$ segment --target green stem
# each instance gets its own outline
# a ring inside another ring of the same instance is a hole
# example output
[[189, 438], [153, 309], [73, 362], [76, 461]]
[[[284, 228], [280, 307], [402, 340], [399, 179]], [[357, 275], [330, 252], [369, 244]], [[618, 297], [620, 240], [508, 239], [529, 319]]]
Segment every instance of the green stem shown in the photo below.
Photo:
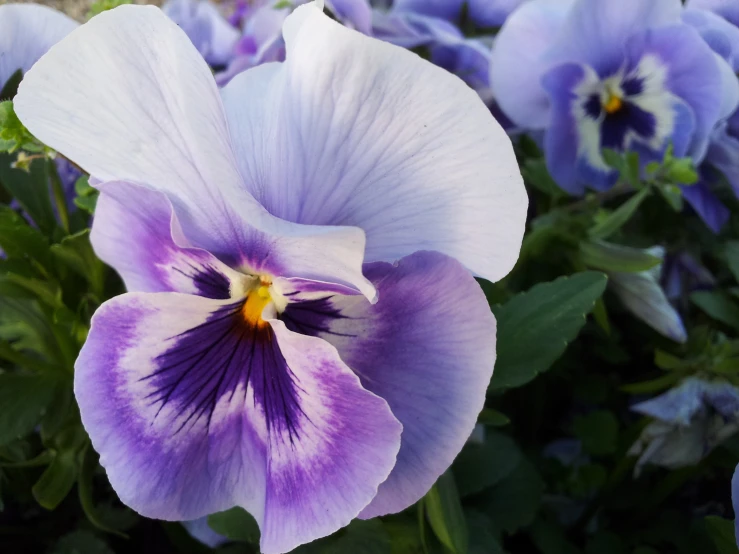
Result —
[[66, 198], [64, 194], [63, 186], [55, 164], [54, 165], [53, 160], [49, 160], [47, 164], [49, 171], [53, 195], [61, 226], [67, 235], [70, 235], [69, 215]]
[[586, 209], [592, 206], [600, 205], [607, 201], [622, 195], [634, 192], [637, 190], [627, 183], [621, 183], [606, 191], [590, 195], [576, 202], [560, 208], [560, 211], [566, 213]]

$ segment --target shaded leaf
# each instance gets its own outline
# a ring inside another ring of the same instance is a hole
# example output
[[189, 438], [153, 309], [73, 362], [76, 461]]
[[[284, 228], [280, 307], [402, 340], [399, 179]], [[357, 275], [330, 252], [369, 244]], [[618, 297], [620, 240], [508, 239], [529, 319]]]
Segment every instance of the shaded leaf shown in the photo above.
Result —
[[612, 412], [608, 411], [595, 411], [583, 416], [578, 416], [574, 419], [573, 426], [574, 433], [581, 441], [586, 452], [593, 455], [605, 455], [613, 453], [617, 449], [618, 433], [618, 421]]
[[255, 519], [245, 510], [239, 507], [234, 508], [208, 516], [208, 525], [217, 533], [235, 541], [246, 542], [254, 544], [258, 544], [260, 537], [260, 533], [258, 525]]
[[31, 432], [43, 416], [53, 399], [56, 382], [46, 377], [42, 377], [30, 374], [2, 373], [0, 377], [0, 445], [4, 445]]
[[620, 229], [623, 225], [627, 223], [636, 212], [643, 201], [649, 194], [649, 189], [645, 188], [634, 195], [615, 210], [594, 225], [589, 231], [590, 237], [596, 239], [604, 239], [610, 236]]
[[423, 499], [423, 503], [427, 519], [433, 532], [442, 544], [448, 548], [455, 554], [466, 554], [468, 549], [468, 532], [459, 496], [453, 475], [447, 470], [439, 479]]
[[467, 443], [453, 464], [453, 470], [456, 483], [459, 493], [462, 497], [477, 493], [494, 485], [508, 475], [517, 467], [521, 460], [521, 453], [514, 441], [507, 436], [500, 433], [489, 432], [483, 444]]
[[568, 277], [562, 277], [552, 282], [539, 284], [526, 292], [519, 294], [503, 305], [494, 307], [498, 328], [496, 365], [491, 384], [491, 390], [510, 388], [524, 385], [549, 368], [564, 352], [569, 342], [575, 339], [586, 320], [586, 316], [593, 308], [595, 302], [603, 293], [607, 280], [606, 275], [596, 272], [584, 272]]

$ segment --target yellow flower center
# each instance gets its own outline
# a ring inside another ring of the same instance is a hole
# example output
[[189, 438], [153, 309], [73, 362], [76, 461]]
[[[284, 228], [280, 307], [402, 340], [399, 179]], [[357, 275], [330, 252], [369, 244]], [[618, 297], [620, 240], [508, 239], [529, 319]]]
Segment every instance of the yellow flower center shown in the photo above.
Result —
[[263, 284], [252, 289], [248, 294], [242, 309], [242, 314], [246, 322], [254, 326], [261, 327], [268, 325], [262, 318], [262, 314], [266, 306], [273, 300], [270, 291], [269, 284]]
[[603, 108], [606, 113], [611, 114], [618, 112], [623, 106], [623, 102], [622, 98], [615, 94], [609, 93], [607, 101], [603, 104]]

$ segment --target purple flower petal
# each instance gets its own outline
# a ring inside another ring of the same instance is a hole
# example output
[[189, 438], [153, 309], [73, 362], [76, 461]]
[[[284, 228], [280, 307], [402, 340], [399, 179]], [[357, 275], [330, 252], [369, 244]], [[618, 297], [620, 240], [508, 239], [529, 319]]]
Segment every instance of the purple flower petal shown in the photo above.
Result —
[[395, 0], [393, 4], [393, 10], [400, 12], [410, 12], [445, 19], [451, 21], [457, 20], [465, 0]]
[[723, 17], [734, 25], [739, 26], [739, 4], [733, 0], [687, 0], [685, 7], [702, 9], [711, 11]]
[[16, 111], [23, 122], [37, 137], [77, 163], [99, 180], [137, 183], [165, 193], [171, 201], [185, 235], [192, 245], [206, 249], [231, 266], [247, 265], [258, 271], [352, 284], [372, 299], [375, 293], [361, 273], [365, 235], [360, 229], [345, 227], [311, 227], [292, 224], [270, 215], [247, 191], [232, 151], [223, 106], [209, 67], [183, 32], [158, 9], [150, 6], [125, 6], [99, 15], [61, 41], [26, 75], [16, 98]]
[[685, 199], [709, 228], [717, 235], [730, 218], [730, 211], [716, 196], [712, 191], [710, 185], [704, 180], [693, 185], [682, 187], [682, 194]]
[[478, 27], [489, 28], [502, 26], [510, 15], [520, 6], [528, 0], [468, 0], [469, 17]]
[[522, 6], [511, 15], [497, 36], [493, 48], [491, 67], [491, 85], [494, 96], [505, 114], [519, 127], [534, 129], [543, 129], [549, 124], [550, 108], [549, 98], [540, 83], [542, 76], [556, 64], [556, 60], [549, 60], [548, 54], [557, 37], [574, 0], [549, 1], [545, 0], [535, 0]]
[[[139, 186], [126, 183], [109, 183], [103, 186], [97, 205], [91, 236], [91, 241], [97, 255], [104, 261], [116, 269], [123, 279], [129, 292], [178, 292], [198, 295], [214, 299], [230, 299], [231, 283], [237, 286], [242, 277], [205, 250], [190, 248], [182, 236], [178, 220], [166, 195]], [[173, 236], [173, 232], [183, 241], [178, 244]]]
[[237, 505], [249, 511], [260, 524], [262, 553], [269, 554], [285, 553], [298, 545], [332, 533], [355, 517], [370, 501], [394, 465], [399, 446], [401, 427], [384, 401], [361, 387], [359, 379], [340, 359], [335, 349], [321, 339], [293, 334], [279, 321], [251, 323], [242, 313], [244, 300], [219, 301], [174, 293], [129, 293], [107, 302], [95, 313], [90, 334], [75, 366], [75, 391], [84, 424], [111, 482], [121, 499], [144, 516], [172, 520], [190, 520]]
[[183, 29], [199, 52], [209, 64], [217, 66], [227, 64], [234, 54], [233, 49], [239, 37], [239, 31], [228, 22], [215, 5], [208, 0], [170, 0], [162, 6], [162, 11], [179, 26]]
[[422, 497], [458, 454], [474, 427], [493, 369], [495, 354], [495, 322], [480, 287], [458, 262], [439, 253], [420, 252], [404, 258], [395, 266], [385, 263], [366, 264], [365, 273], [378, 288], [380, 301], [373, 306], [361, 297], [326, 295], [304, 302], [289, 305], [281, 317], [289, 328], [301, 333], [316, 334], [336, 346], [342, 358], [360, 377], [365, 388], [386, 399], [403, 426], [402, 442], [397, 464], [387, 481], [381, 485], [377, 497], [362, 513], [362, 517], [368, 518], [405, 509]]
[[78, 23], [60, 12], [48, 7], [36, 4], [7, 4], [0, 6], [0, 89], [4, 86], [7, 80], [20, 69], [25, 74], [49, 48], [77, 27]]
[[585, 63], [592, 67], [602, 78], [617, 73], [624, 63], [624, 46], [634, 34], [644, 29], [657, 28], [667, 25], [679, 23], [682, 7], [680, 0], [623, 0], [617, 3], [610, 0], [575, 0], [561, 29], [551, 55], [553, 59]]
[[496, 281], [510, 270], [518, 254], [528, 200], [509, 139], [476, 94], [454, 76], [397, 47], [356, 33], [326, 18], [310, 6], [302, 6], [289, 17], [284, 30], [288, 51], [285, 64], [261, 66], [238, 75], [222, 92], [242, 177], [252, 193], [271, 213], [286, 220], [315, 225], [356, 225], [365, 231], [367, 238], [365, 261], [393, 261], [420, 249], [434, 249], [455, 257], [475, 273]]

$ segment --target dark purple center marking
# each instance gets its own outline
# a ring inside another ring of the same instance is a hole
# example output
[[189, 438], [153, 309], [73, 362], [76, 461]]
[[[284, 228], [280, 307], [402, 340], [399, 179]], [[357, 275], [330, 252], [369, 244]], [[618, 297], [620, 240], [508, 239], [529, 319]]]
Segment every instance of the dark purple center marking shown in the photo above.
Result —
[[220, 299], [224, 300], [230, 298], [230, 283], [227, 277], [222, 274], [210, 265], [206, 264], [199, 267], [188, 263], [188, 268], [184, 270], [177, 267], [173, 267], [174, 270], [191, 280], [197, 289], [199, 296], [215, 299]]
[[331, 331], [331, 322], [338, 319], [346, 319], [339, 309], [331, 304], [332, 296], [324, 298], [300, 302], [290, 303], [280, 317], [289, 330], [303, 335], [318, 336], [325, 334], [337, 336], [352, 337], [356, 335]]
[[228, 394], [230, 403], [239, 389], [240, 401], [246, 403], [248, 390], [253, 391], [254, 403], [261, 405], [269, 432], [287, 433], [292, 445], [299, 434], [299, 419], [305, 416], [299, 403], [300, 383], [290, 368], [281, 352], [271, 325], [262, 321], [257, 324], [249, 323], [243, 315], [244, 300], [220, 308], [210, 316], [206, 322], [173, 338], [174, 345], [156, 358], [157, 370], [141, 380], [151, 380], [156, 390], [147, 396], [153, 405], [158, 405], [157, 417], [167, 404], [175, 406], [184, 417], [174, 432], [175, 434], [205, 418], [209, 430], [214, 410], [219, 400]]

